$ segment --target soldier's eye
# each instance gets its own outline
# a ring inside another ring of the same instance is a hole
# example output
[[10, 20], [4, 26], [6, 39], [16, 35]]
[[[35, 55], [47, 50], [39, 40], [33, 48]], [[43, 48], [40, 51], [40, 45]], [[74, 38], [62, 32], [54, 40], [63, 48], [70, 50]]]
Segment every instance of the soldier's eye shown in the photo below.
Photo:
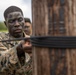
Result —
[[28, 29], [30, 27], [28, 26], [24, 26], [25, 29]]
[[23, 18], [19, 18], [18, 20], [19, 22], [23, 21]]
[[14, 22], [14, 20], [10, 20], [7, 22], [12, 23]]

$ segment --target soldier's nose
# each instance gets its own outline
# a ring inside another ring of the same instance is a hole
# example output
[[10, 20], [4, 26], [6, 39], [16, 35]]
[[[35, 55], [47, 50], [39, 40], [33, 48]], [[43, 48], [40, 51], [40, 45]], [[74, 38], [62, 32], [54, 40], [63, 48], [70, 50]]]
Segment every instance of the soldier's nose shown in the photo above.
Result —
[[15, 26], [19, 26], [19, 22], [17, 21], [15, 21]]

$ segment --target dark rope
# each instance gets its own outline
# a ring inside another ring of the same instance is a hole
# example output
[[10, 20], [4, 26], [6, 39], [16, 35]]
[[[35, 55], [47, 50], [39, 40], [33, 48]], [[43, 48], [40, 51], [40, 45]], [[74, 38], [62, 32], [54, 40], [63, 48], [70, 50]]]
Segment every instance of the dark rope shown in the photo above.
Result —
[[31, 39], [31, 42], [33, 46], [42, 47], [56, 48], [76, 48], [76, 37], [72, 37], [71, 35], [71, 37], [67, 36], [46, 36], [48, 37], [44, 37]]
[[56, 48], [76, 48], [76, 37], [74, 36], [30, 36], [32, 37], [20, 38], [9, 40], [4, 40], [0, 41], [1, 42], [3, 42], [10, 41], [8, 42], [13, 41], [17, 41], [30, 39], [33, 46], [43, 47]]

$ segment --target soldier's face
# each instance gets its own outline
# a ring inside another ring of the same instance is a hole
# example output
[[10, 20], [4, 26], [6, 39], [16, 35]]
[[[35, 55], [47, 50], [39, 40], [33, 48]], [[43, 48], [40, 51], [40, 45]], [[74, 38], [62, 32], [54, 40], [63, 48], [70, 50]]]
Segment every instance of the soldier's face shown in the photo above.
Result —
[[27, 35], [31, 35], [32, 31], [32, 27], [30, 23], [28, 22], [27, 21], [24, 25], [24, 30]]
[[11, 36], [12, 35], [14, 37], [21, 37], [23, 35], [23, 31], [22, 28], [24, 24], [24, 18], [21, 12], [11, 12], [13, 13], [9, 13], [7, 16], [6, 20], [6, 24], [8, 28], [8, 30]]

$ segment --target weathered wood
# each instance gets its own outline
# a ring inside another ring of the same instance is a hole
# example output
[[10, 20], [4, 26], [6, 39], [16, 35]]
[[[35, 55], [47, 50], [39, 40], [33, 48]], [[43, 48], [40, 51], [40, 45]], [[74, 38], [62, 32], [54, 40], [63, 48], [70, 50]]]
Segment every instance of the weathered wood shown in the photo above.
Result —
[[[36, 6], [36, 7], [32, 9], [34, 15], [33, 16], [33, 35], [38, 36], [36, 35], [40, 36], [44, 35], [48, 35], [48, 25], [47, 27], [48, 23], [48, 21], [47, 21], [48, 19], [47, 14], [46, 7], [45, 3], [46, 5], [46, 0], [42, 0], [38, 1], [39, 0], [34, 0], [33, 3], [33, 7]], [[49, 55], [47, 55], [48, 53], [48, 49], [41, 48], [43, 49], [39, 48], [34, 48], [33, 51], [33, 58], [35, 59], [34, 62], [34, 72], [33, 70], [34, 75], [43, 75], [41, 74], [46, 75], [48, 75], [46, 74], [50, 75], [50, 68], [47, 66], [50, 66], [49, 62], [50, 58], [49, 60]], [[43, 66], [38, 66], [41, 64]], [[46, 56], [47, 58], [48, 59], [45, 58]], [[48, 65], [47, 63], [48, 61]], [[46, 68], [47, 67], [49, 68]]]
[[[36, 36], [50, 35], [51, 36], [76, 36], [76, 0], [32, 0], [32, 11], [33, 19], [32, 17], [33, 23], [33, 35]], [[33, 75], [76, 75], [76, 50], [74, 49], [56, 49], [52, 48], [54, 49], [45, 48], [33, 47]]]

